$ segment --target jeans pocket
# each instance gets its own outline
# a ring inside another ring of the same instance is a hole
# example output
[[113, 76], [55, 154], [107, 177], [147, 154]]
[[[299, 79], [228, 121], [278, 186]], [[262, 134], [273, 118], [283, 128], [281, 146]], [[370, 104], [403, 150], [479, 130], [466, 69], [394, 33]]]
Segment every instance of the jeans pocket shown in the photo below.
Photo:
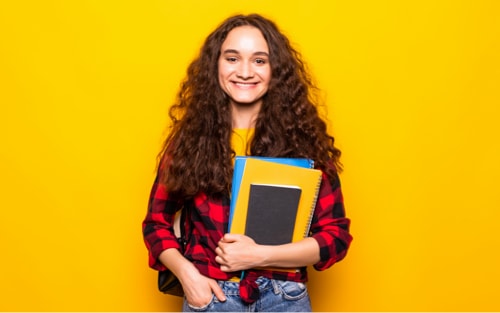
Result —
[[215, 297], [215, 295], [212, 295], [212, 297], [209, 303], [203, 306], [199, 307], [194, 306], [190, 304], [184, 298], [184, 302], [187, 306], [191, 312], [203, 312], [208, 311], [209, 307], [213, 305]]
[[277, 281], [277, 283], [284, 299], [293, 301], [301, 299], [307, 296], [308, 294], [307, 288], [305, 284], [300, 282], [286, 281]]

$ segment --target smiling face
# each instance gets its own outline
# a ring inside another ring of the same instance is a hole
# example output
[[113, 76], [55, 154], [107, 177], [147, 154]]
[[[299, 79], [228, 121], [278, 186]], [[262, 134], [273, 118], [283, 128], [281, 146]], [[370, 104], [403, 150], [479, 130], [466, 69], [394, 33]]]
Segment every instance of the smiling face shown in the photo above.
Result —
[[224, 92], [230, 97], [232, 106], [257, 106], [259, 109], [262, 103], [262, 98], [266, 93], [268, 89], [271, 76], [271, 68], [269, 62], [269, 49], [267, 43], [259, 29], [252, 26], [240, 26], [230, 31], [227, 36], [221, 47], [221, 54], [218, 63], [219, 78], [219, 83]]

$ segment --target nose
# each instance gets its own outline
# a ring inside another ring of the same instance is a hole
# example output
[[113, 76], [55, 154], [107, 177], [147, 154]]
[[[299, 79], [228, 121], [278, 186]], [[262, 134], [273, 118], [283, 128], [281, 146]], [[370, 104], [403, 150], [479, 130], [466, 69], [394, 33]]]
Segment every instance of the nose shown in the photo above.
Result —
[[239, 65], [239, 67], [237, 73], [236, 73], [239, 78], [246, 79], [252, 78], [254, 75], [253, 69], [251, 63], [249, 62], [241, 62]]

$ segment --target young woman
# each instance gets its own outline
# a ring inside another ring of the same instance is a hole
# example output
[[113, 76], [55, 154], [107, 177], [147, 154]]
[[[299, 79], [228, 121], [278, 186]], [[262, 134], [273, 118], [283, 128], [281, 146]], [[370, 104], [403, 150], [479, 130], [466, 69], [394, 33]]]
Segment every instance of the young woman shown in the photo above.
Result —
[[[158, 175], [151, 192], [148, 211], [143, 224], [144, 239], [149, 252], [149, 265], [156, 270], [170, 269], [179, 279], [185, 292], [183, 311], [312, 311], [306, 285], [307, 277], [306, 266], [311, 265], [318, 270], [324, 270], [344, 258], [352, 238], [348, 231], [350, 222], [345, 215], [338, 174], [340, 170], [340, 152], [334, 145], [334, 138], [327, 134], [325, 123], [320, 117], [310, 92], [315, 88], [298, 53], [273, 22], [258, 14], [231, 16], [208, 36], [197, 58], [190, 65], [176, 102], [170, 109], [172, 128], [159, 155]], [[320, 191], [311, 226], [311, 236], [298, 242], [276, 246], [259, 245], [247, 236], [227, 233], [233, 161], [235, 155], [302, 158], [310, 158], [323, 173]], [[183, 256], [179, 251], [179, 245], [173, 232], [174, 213], [182, 208], [187, 211], [191, 235]], [[279, 268], [301, 268], [298, 272], [271, 270]]]

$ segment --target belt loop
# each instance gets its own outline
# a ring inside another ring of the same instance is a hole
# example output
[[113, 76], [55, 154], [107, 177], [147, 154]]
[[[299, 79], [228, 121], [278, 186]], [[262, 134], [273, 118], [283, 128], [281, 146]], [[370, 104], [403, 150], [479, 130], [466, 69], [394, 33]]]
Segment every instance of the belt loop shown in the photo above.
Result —
[[272, 287], [273, 285], [273, 290], [276, 295], [279, 294], [280, 294], [280, 288], [278, 283], [275, 279], [271, 279]]

